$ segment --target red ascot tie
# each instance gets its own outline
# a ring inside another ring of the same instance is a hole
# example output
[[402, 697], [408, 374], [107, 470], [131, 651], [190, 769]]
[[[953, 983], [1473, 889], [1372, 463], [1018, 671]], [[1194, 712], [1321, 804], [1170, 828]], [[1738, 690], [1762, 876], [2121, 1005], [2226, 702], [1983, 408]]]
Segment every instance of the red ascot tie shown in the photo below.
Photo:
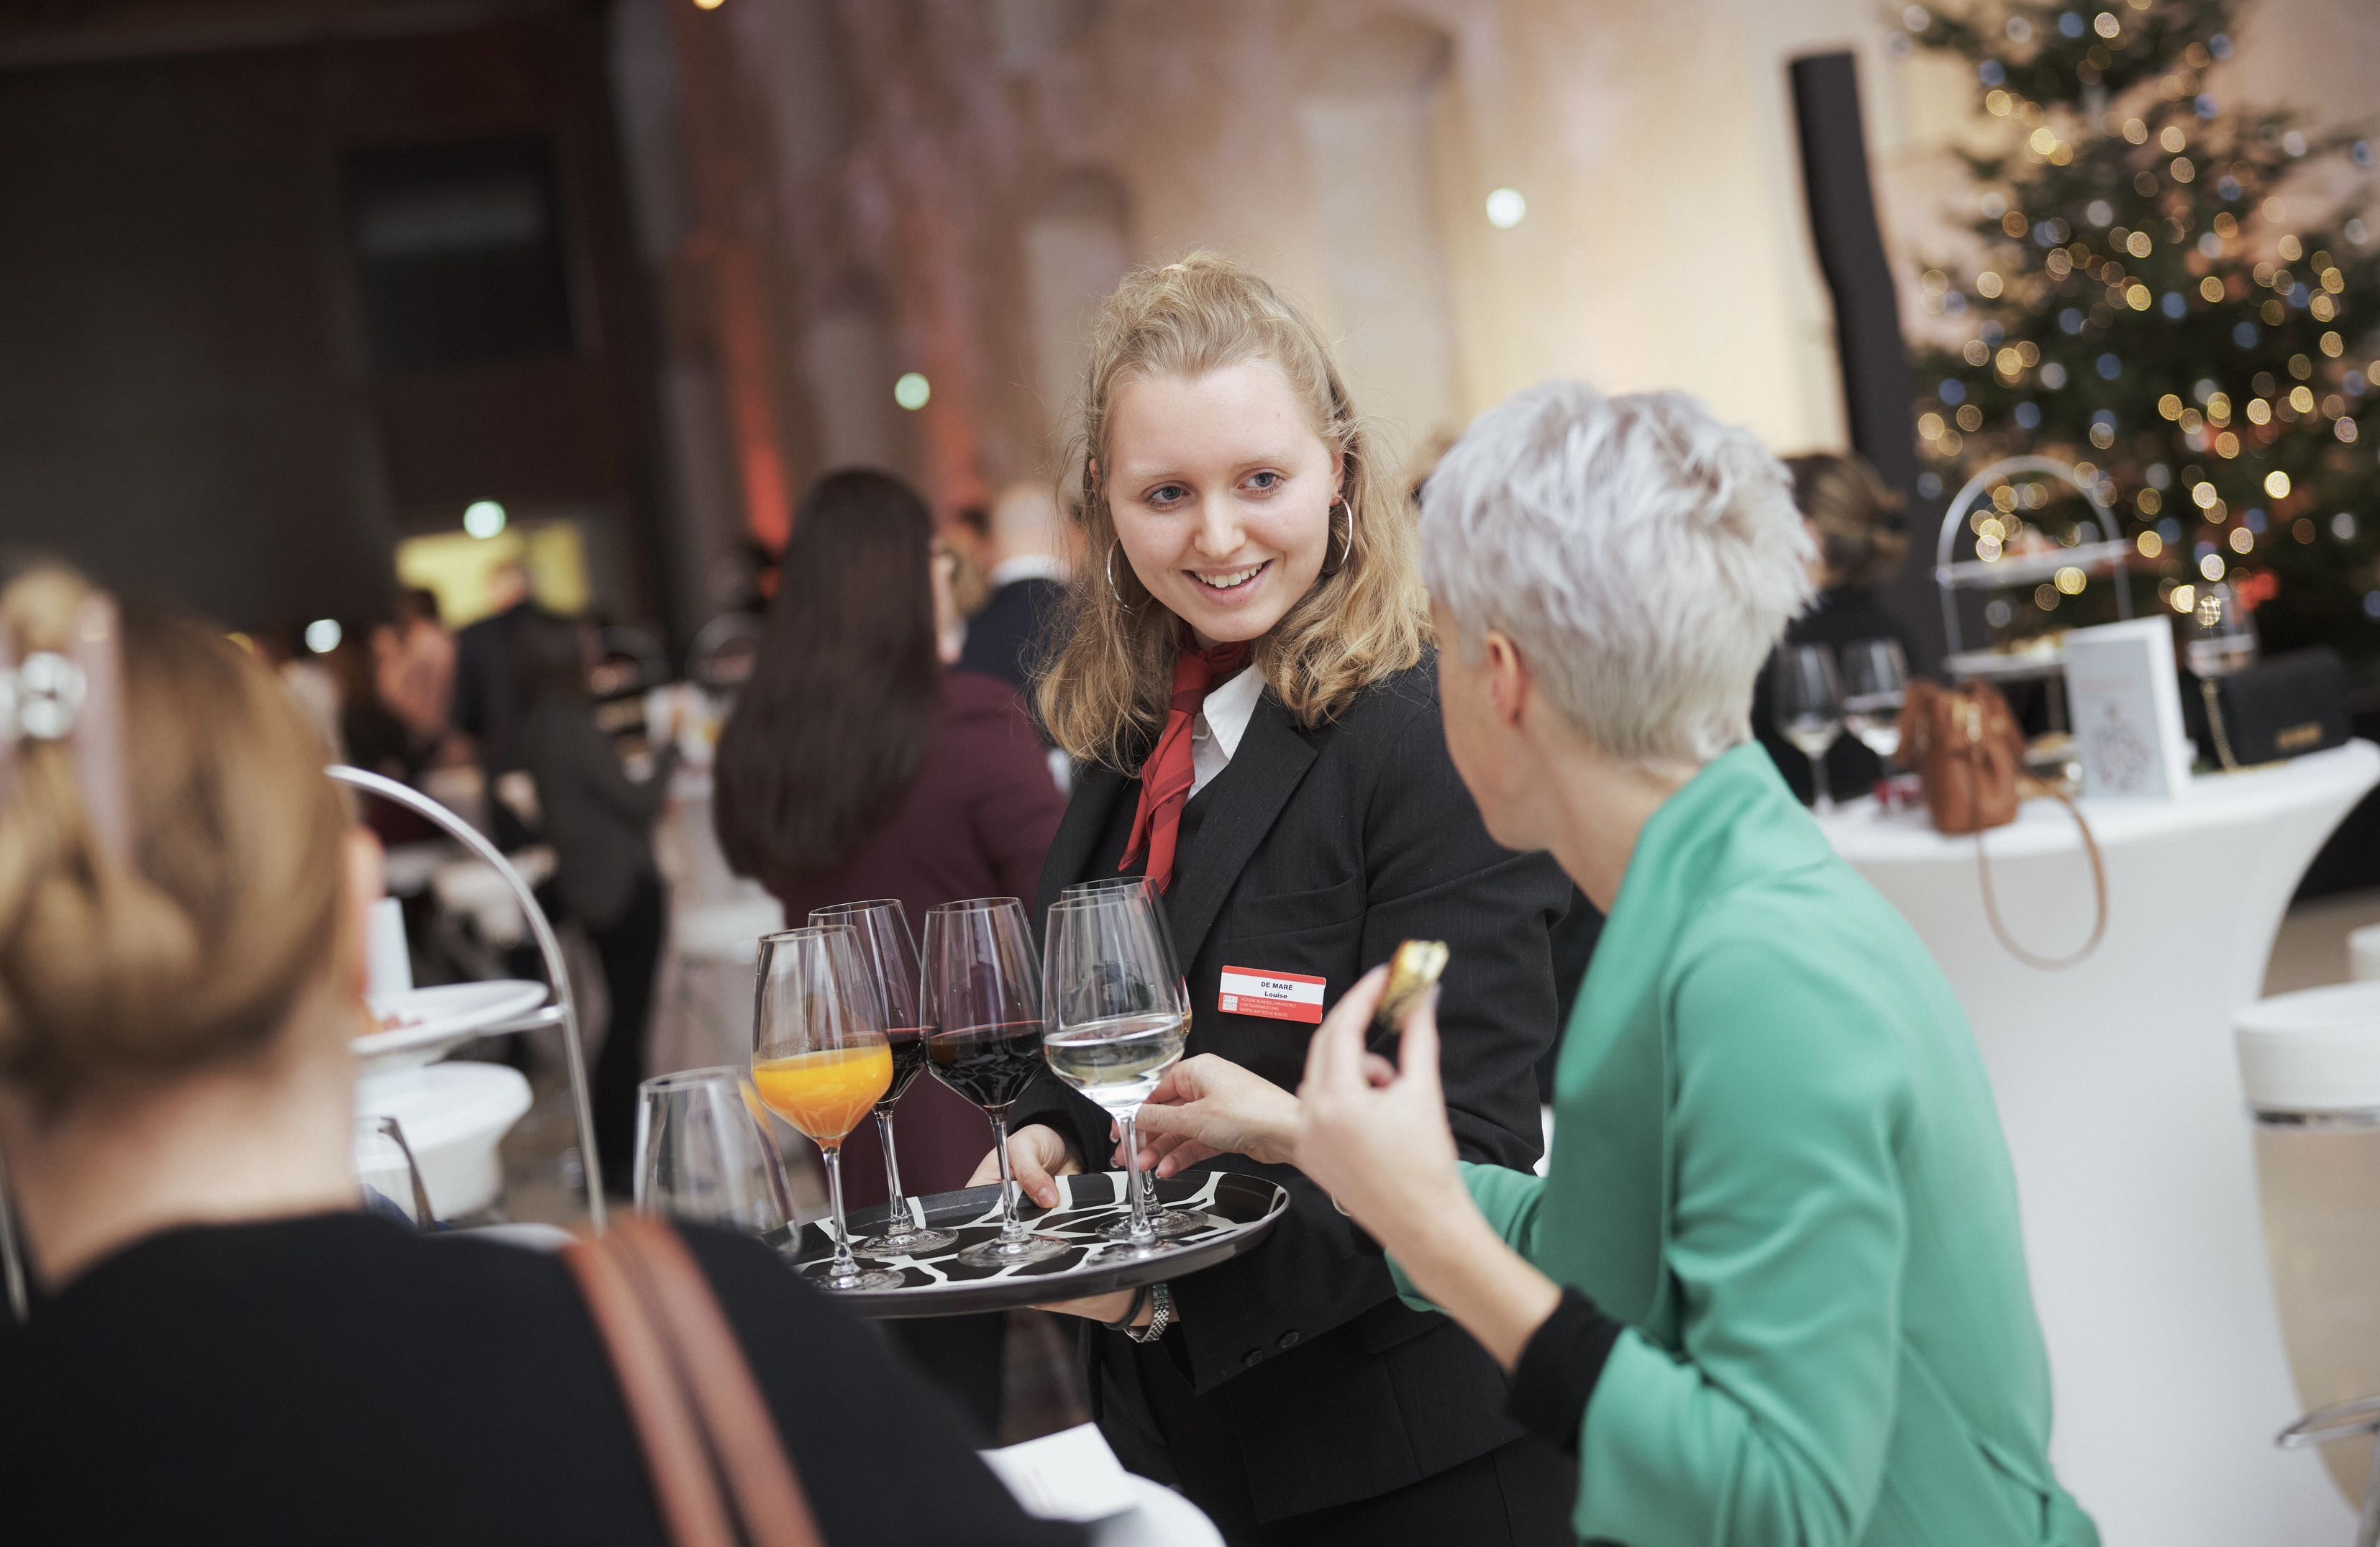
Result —
[[1250, 646], [1242, 641], [1202, 651], [1185, 644], [1178, 652], [1167, 720], [1154, 750], [1143, 767], [1141, 793], [1127, 848], [1119, 870], [1127, 870], [1145, 850], [1148, 856], [1145, 875], [1160, 893], [1171, 888], [1181, 816], [1195, 784], [1193, 725], [1210, 689], [1245, 667]]

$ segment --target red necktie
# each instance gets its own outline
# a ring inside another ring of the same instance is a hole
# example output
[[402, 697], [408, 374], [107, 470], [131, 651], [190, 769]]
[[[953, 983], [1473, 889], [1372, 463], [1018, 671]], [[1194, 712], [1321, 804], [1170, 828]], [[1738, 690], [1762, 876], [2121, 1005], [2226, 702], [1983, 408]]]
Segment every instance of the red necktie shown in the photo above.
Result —
[[1168, 716], [1156, 747], [1143, 767], [1141, 793], [1127, 848], [1119, 870], [1127, 870], [1145, 850], [1148, 857], [1145, 875], [1160, 893], [1168, 890], [1172, 882], [1181, 816], [1196, 783], [1192, 728], [1210, 688], [1238, 672], [1246, 663], [1250, 647], [1243, 641], [1203, 651], [1186, 645], [1178, 651]]

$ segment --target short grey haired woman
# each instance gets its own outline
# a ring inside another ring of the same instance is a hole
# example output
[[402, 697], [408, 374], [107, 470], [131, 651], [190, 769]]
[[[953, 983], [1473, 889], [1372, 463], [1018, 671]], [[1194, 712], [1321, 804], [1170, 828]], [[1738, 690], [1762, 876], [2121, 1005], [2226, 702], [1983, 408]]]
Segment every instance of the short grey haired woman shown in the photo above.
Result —
[[1609, 397], [1572, 382], [1525, 392], [1475, 422], [1428, 481], [1422, 526], [1452, 758], [1499, 841], [1548, 851], [1609, 917], [1557, 1070], [1555, 1140], [1547, 1178], [1458, 1161], [1440, 1106], [1434, 1013], [1411, 1014], [1396, 1067], [1365, 1045], [1383, 984], [1377, 971], [1345, 997], [1316, 1038], [1297, 1096], [1208, 1058], [1185, 1061], [1140, 1119], [1168, 1169], [1219, 1150], [1294, 1162], [1384, 1245], [1409, 1298], [1451, 1315], [1512, 1373], [1513, 1415], [1577, 1454], [1581, 1480], [1572, 1523], [1583, 1539], [1752, 1544], [2095, 1543], [2097, 1534], [2048, 1467], [2049, 1372], [2025, 1277], [2012, 1174], [1980, 1055], [1950, 989], [1912, 929], [1832, 852], [1748, 733], [1753, 678], [1810, 590], [1809, 546], [1779, 466], [1753, 438], [1680, 393]]

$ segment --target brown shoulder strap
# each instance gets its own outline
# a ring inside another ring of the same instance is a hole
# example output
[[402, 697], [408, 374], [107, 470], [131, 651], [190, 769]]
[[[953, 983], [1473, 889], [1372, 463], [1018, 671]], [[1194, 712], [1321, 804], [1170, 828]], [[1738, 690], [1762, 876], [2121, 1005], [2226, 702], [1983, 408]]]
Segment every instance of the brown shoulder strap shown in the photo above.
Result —
[[821, 1538], [775, 1424], [741, 1348], [711, 1289], [677, 1232], [654, 1221], [633, 1216], [614, 1224], [610, 1238], [674, 1348], [675, 1368], [689, 1389], [720, 1469], [723, 1472], [750, 1547], [820, 1547]]
[[2060, 801], [2076, 822], [2091, 869], [2095, 896], [2095, 923], [2087, 940], [2075, 951], [2059, 958], [2042, 957], [2019, 944], [2009, 932], [1999, 913], [1982, 829], [1974, 834], [1984, 904], [1988, 923], [2003, 947], [2024, 964], [2045, 971], [2059, 971], [2073, 967], [2093, 954], [2103, 940], [2109, 920], [2108, 887], [2104, 861], [2087, 819], [2070, 797], [2056, 787], [2028, 780], [2020, 782], [2019, 795], [2042, 794]]
[[560, 1254], [577, 1284], [609, 1354], [643, 1453], [665, 1530], [675, 1547], [735, 1547], [736, 1541], [703, 1441], [663, 1340], [649, 1318], [643, 1301], [602, 1237], [577, 1240]]

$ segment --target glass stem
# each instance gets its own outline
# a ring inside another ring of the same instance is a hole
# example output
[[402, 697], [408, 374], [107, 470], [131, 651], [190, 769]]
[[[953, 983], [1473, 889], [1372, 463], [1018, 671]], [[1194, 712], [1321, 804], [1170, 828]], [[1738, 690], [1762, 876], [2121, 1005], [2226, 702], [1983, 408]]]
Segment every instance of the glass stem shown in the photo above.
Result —
[[886, 1235], [904, 1235], [911, 1228], [905, 1197], [901, 1181], [896, 1154], [892, 1104], [887, 1103], [875, 1107], [875, 1115], [879, 1128], [888, 1187], [888, 1216]]
[[1158, 1239], [1142, 1190], [1143, 1174], [1139, 1165], [1136, 1131], [1136, 1108], [1120, 1117], [1126, 1165], [1127, 1185], [1132, 1243], [1136, 1246], [1154, 1245]]
[[1833, 810], [1835, 804], [1829, 786], [1828, 765], [1828, 753], [1822, 752], [1809, 758], [1813, 780], [1815, 811], [1823, 814]]
[[995, 1151], [1000, 1166], [1003, 1218], [1001, 1240], [1010, 1243], [1023, 1242], [1028, 1235], [1017, 1213], [1016, 1190], [1010, 1159], [1007, 1113], [1004, 1108], [997, 1112], [987, 1112], [995, 1132]]
[[820, 1147], [829, 1185], [831, 1207], [833, 1223], [834, 1253], [827, 1277], [830, 1284], [846, 1281], [856, 1276], [856, 1264], [849, 1247], [844, 1221], [844, 1207], [840, 1168], [840, 1143]]

